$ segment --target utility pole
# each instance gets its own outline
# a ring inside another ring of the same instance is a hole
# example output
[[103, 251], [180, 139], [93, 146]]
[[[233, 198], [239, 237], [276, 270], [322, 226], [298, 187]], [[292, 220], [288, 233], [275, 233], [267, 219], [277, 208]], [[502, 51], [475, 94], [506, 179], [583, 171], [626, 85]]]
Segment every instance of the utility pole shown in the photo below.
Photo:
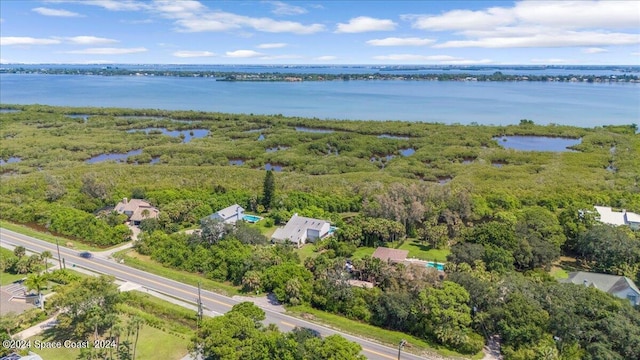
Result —
[[59, 242], [56, 236], [56, 242], [58, 257], [60, 271], [61, 270], [63, 269], [61, 257], [60, 253]]
[[406, 340], [402, 339], [400, 343], [399, 342], [398, 353], [398, 358], [396, 359], [400, 360], [401, 356], [401, 351], [407, 342]]
[[[203, 317], [203, 308], [201, 296], [201, 285], [199, 281], [198, 282], [198, 287], [197, 310], [197, 323], [196, 340], [197, 338], [198, 340], [200, 335], [199, 332], [200, 327]], [[198, 354], [196, 359], [201, 359], [202, 353], [202, 344], [200, 344], [199, 340], [196, 346]]]

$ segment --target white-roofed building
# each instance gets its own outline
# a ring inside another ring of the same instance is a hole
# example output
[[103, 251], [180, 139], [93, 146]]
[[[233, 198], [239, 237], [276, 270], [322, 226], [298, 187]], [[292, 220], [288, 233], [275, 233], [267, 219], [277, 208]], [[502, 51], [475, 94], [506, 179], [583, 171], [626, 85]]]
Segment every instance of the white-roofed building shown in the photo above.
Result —
[[312, 242], [318, 239], [321, 239], [329, 235], [331, 226], [329, 222], [322, 220], [300, 216], [296, 213], [291, 218], [284, 227], [276, 229], [271, 239], [277, 242], [284, 242], [288, 241], [299, 246], [303, 245], [307, 242]]
[[626, 210], [618, 211], [613, 211], [611, 207], [595, 206], [595, 208], [598, 213], [600, 222], [607, 224], [619, 226], [628, 226], [634, 230], [640, 230], [640, 215], [632, 212], [627, 212]]
[[218, 220], [224, 223], [235, 223], [238, 221], [243, 219], [244, 215], [244, 208], [237, 204], [234, 204], [215, 213], [209, 216], [211, 219]]

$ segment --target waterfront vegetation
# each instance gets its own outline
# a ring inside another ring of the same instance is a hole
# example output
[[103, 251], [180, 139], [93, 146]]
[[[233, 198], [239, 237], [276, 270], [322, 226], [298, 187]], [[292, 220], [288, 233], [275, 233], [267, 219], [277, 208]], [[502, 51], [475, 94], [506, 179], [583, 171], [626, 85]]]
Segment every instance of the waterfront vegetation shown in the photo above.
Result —
[[[3, 220], [39, 227], [98, 247], [113, 246], [129, 239], [130, 232], [108, 209], [123, 198], [145, 198], [160, 209], [160, 218], [145, 220], [134, 252], [124, 255], [127, 263], [173, 278], [179, 269], [181, 281], [193, 282], [203, 277], [211, 280], [210, 288], [232, 293], [270, 292], [291, 309], [313, 309], [371, 326], [409, 334], [435, 346], [471, 356], [479, 352], [485, 339], [497, 334], [502, 338], [502, 353], [509, 359], [529, 359], [545, 353], [562, 359], [633, 358], [640, 357], [640, 314], [625, 302], [597, 290], [559, 283], [552, 277], [566, 278], [561, 255], [575, 259], [575, 268], [622, 275], [638, 281], [640, 276], [640, 242], [637, 232], [597, 224], [589, 210], [596, 204], [640, 212], [640, 141], [636, 125], [581, 128], [557, 125], [539, 126], [527, 118], [512, 126], [451, 125], [401, 122], [340, 121], [202, 112], [2, 105], [17, 111], [0, 113], [1, 158], [0, 215]], [[285, 245], [265, 246], [274, 227], [285, 223], [294, 214], [330, 220], [338, 229], [334, 236], [297, 250]], [[494, 138], [510, 135], [544, 136], [581, 139], [572, 152], [524, 151], [503, 148]], [[259, 224], [223, 228], [200, 219], [235, 202], [264, 218]], [[369, 257], [377, 245], [409, 250], [409, 257], [448, 263], [444, 277], [434, 269], [383, 262]], [[162, 128], [172, 131], [209, 130], [208, 136], [188, 141], [158, 132], [131, 132], [131, 129]], [[141, 149], [123, 161], [85, 162], [100, 154], [124, 153]], [[371, 282], [373, 289], [350, 287], [349, 279]], [[202, 234], [185, 234], [184, 229], [202, 226]], [[345, 271], [346, 259], [350, 259], [354, 270]], [[266, 173], [266, 164], [282, 167]], [[330, 131], [297, 131], [295, 127]], [[593, 335], [601, 339], [596, 346], [590, 341]], [[602, 315], [595, 321], [591, 311]]]
[[[128, 69], [109, 66], [100, 68], [52, 68], [40, 67], [36, 69], [32, 68], [14, 67], [0, 69], [0, 73], [20, 74], [75, 75], [108, 76], [140, 76], [163, 77], [194, 77], [213, 78], [219, 81], [266, 81], [273, 82], [284, 81], [288, 82], [309, 81], [346, 81], [361, 80], [430, 81], [520, 81], [581, 82], [595, 83], [638, 82], [639, 77], [630, 73], [621, 72], [616, 75], [581, 75], [580, 72], [585, 70], [585, 67], [573, 69], [578, 70], [574, 75], [569, 68], [567, 73], [562, 75], [541, 75], [535, 71], [541, 68], [521, 69], [522, 74], [516, 75], [504, 74], [500, 71], [496, 71], [491, 74], [478, 73], [467, 67], [466, 72], [442, 73], [442, 69], [450, 70], [456, 68], [402, 67], [386, 67], [366, 73], [351, 73], [333, 74], [327, 73], [283, 72], [271, 71], [267, 68], [261, 72], [226, 71], [204, 70], [156, 70], [148, 68], [142, 69]], [[635, 67], [629, 67], [625, 70], [633, 71]], [[508, 66], [501, 68], [509, 70]], [[531, 74], [525, 74], [528, 69]], [[475, 70], [484, 70], [476, 67]]]

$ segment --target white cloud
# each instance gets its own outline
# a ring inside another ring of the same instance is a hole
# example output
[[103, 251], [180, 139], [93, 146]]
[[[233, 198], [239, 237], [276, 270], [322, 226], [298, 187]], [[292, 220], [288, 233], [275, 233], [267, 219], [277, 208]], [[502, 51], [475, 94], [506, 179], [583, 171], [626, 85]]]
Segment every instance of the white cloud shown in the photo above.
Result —
[[217, 54], [207, 51], [177, 51], [173, 53], [173, 56], [181, 58], [185, 58], [204, 57], [212, 57], [216, 55]]
[[264, 56], [264, 54], [253, 50], [238, 50], [234, 51], [226, 52], [226, 56], [232, 58], [252, 58]]
[[513, 22], [514, 18], [508, 9], [502, 8], [490, 8], [483, 11], [457, 10], [450, 11], [440, 15], [403, 15], [400, 19], [411, 21], [414, 28], [426, 30], [456, 30], [479, 29], [489, 29], [509, 24]]
[[102, 55], [117, 55], [137, 53], [145, 52], [148, 50], [142, 46], [137, 48], [89, 48], [81, 50], [68, 51], [67, 53], [72, 54], [81, 54]]
[[373, 46], [423, 46], [431, 44], [435, 42], [435, 40], [426, 38], [411, 37], [405, 38], [391, 37], [381, 39], [375, 39], [367, 41], [366, 43]]
[[466, 10], [453, 10], [437, 15], [402, 15], [401, 19], [411, 22], [414, 28], [432, 31], [453, 31], [461, 37], [433, 46], [439, 48], [473, 47], [494, 48], [535, 47], [593, 47], [640, 44], [640, 35], [637, 30], [640, 23], [640, 2], [636, 1], [520, 1], [509, 7], [494, 7], [476, 11]]
[[55, 39], [44, 38], [22, 37], [0, 37], [0, 46], [19, 45], [49, 45], [60, 44], [62, 41]]
[[262, 49], [267, 49], [282, 48], [287, 46], [287, 44], [285, 43], [263, 43], [265, 44], [260, 44], [256, 47]]
[[483, 59], [479, 60], [467, 59], [446, 55], [430, 55], [408, 54], [392, 54], [388, 55], [373, 56], [373, 60], [386, 61], [401, 61], [424, 62], [429, 62], [442, 64], [461, 65], [483, 64], [492, 63], [493, 61], [489, 59]]
[[635, 56], [640, 56], [640, 52], [634, 52], [630, 53], [630, 55]]
[[286, 32], [298, 34], [310, 34], [322, 31], [326, 28], [321, 24], [315, 24], [305, 25], [297, 22], [285, 21], [279, 21], [268, 18], [256, 18], [244, 16], [223, 12], [213, 12], [204, 14], [177, 20], [175, 24], [179, 25], [179, 30], [185, 32], [224, 31], [246, 27], [252, 28], [258, 31], [274, 33], [284, 33]]
[[308, 12], [305, 8], [298, 6], [292, 5], [279, 1], [266, 1], [275, 7], [271, 12], [277, 15], [299, 15], [304, 14]]
[[338, 23], [337, 26], [336, 33], [358, 33], [376, 31], [389, 31], [394, 30], [397, 25], [392, 20], [384, 19], [379, 19], [363, 16], [359, 17], [353, 18], [347, 23]]
[[471, 47], [494, 48], [533, 47], [567, 47], [590, 46], [631, 45], [640, 43], [640, 36], [635, 34], [598, 32], [588, 31], [564, 31], [550, 32], [526, 36], [500, 37], [486, 37], [475, 40], [456, 40], [434, 45], [433, 48], [452, 48]]
[[582, 50], [583, 53], [588, 54], [595, 54], [608, 52], [608, 50], [603, 48], [591, 47], [593, 48], [586, 48]]
[[112, 11], [135, 11], [147, 9], [151, 6], [148, 4], [140, 1], [126, 0], [87, 0], [83, 1], [71, 1], [85, 4], [99, 6]]
[[299, 59], [304, 58], [300, 55], [290, 54], [285, 54], [281, 55], [274, 55], [264, 56], [259, 59], [266, 60], [282, 60], [295, 59]]
[[73, 12], [61, 9], [54, 9], [42, 7], [37, 7], [39, 8], [33, 8], [32, 11], [33, 11], [40, 14], [45, 16], [64, 17], [82, 17], [83, 15]]
[[324, 56], [316, 57], [315, 60], [322, 61], [332, 61], [337, 59], [337, 57], [335, 56], [328, 55]]
[[312, 34], [325, 30], [325, 26], [318, 23], [305, 25], [301, 23], [288, 21], [280, 21], [265, 17], [252, 17], [216, 10], [211, 10], [201, 2], [192, 0], [183, 0], [179, 1], [169, 0], [157, 0], [153, 2], [147, 2], [127, 0], [120, 1], [110, 0], [85, 0], [81, 1], [65, 0], [52, 0], [56, 3], [65, 3], [70, 2], [79, 4], [99, 6], [112, 11], [144, 11], [157, 16], [173, 20], [177, 26], [176, 30], [182, 32], [217, 32], [233, 30], [244, 28], [251, 28], [257, 31], [276, 33]]
[[93, 45], [108, 44], [117, 43], [120, 41], [113, 39], [106, 38], [91, 36], [77, 36], [73, 37], [63, 38], [72, 44], [85, 45]]

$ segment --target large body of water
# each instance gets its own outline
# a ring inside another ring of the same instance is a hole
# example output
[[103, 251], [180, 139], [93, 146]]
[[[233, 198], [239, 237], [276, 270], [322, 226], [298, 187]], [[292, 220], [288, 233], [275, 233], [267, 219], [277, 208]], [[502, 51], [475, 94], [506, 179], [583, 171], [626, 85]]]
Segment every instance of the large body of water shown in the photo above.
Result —
[[0, 74], [0, 104], [41, 104], [61, 106], [86, 106], [208, 111], [234, 113], [277, 114], [325, 119], [378, 120], [397, 120], [467, 124], [472, 123], [501, 125], [518, 123], [520, 119], [530, 119], [540, 124], [552, 123], [588, 127], [612, 124], [630, 124], [640, 122], [640, 83], [500, 82], [410, 81], [388, 80], [311, 82], [224, 82], [209, 78], [152, 77], [142, 76], [112, 76], [21, 74]]

